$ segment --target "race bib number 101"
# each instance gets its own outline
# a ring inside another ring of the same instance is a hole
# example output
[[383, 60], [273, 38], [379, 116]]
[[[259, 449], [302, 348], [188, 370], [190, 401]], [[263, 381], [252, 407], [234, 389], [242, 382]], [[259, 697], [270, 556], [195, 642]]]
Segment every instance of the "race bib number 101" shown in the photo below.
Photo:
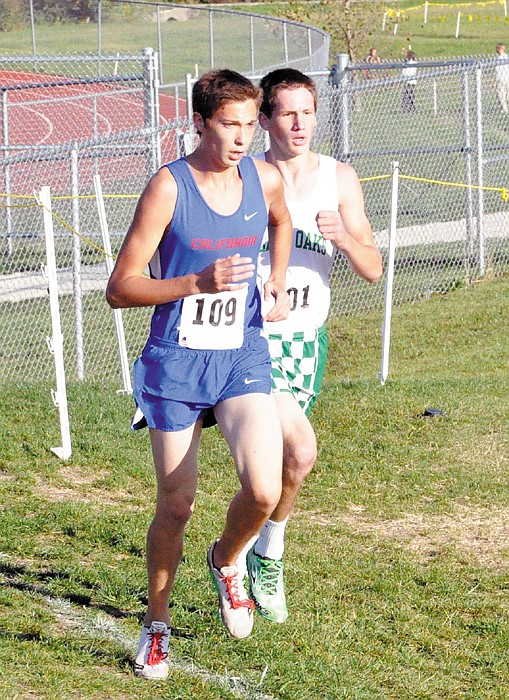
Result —
[[244, 339], [244, 321], [248, 287], [239, 290], [222, 292], [214, 294], [198, 294], [184, 298], [182, 306], [181, 319], [178, 342], [181, 346], [193, 349], [236, 349], [242, 346]]

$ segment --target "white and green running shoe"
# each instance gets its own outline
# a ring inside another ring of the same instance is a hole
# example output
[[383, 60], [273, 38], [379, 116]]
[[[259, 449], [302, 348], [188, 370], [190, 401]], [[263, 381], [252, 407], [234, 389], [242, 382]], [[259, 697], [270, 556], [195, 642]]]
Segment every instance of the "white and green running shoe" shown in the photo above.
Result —
[[283, 561], [265, 558], [256, 554], [253, 547], [247, 554], [247, 566], [251, 588], [251, 594], [259, 613], [268, 620], [279, 623], [285, 622], [288, 616], [284, 589], [283, 574]]

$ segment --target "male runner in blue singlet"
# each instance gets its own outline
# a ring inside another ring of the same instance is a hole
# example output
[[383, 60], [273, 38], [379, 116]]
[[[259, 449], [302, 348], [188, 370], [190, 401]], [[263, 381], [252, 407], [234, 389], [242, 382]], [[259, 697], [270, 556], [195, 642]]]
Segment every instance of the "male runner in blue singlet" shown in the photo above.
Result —
[[[302, 483], [316, 461], [316, 438], [308, 416], [319, 392], [324, 375], [327, 350], [326, 320], [330, 304], [329, 277], [335, 255], [343, 254], [355, 274], [370, 282], [376, 281], [382, 273], [381, 255], [375, 244], [370, 224], [365, 212], [363, 194], [357, 174], [351, 166], [311, 150], [311, 142], [316, 124], [317, 95], [314, 83], [308, 76], [294, 69], [284, 68], [270, 72], [259, 82], [264, 94], [259, 116], [260, 125], [270, 134], [270, 149], [260, 157], [277, 167], [283, 178], [285, 197], [292, 218], [293, 236], [291, 256], [287, 274], [287, 286], [291, 304], [289, 318], [276, 324], [268, 316], [265, 324], [272, 362], [272, 382], [283, 433], [283, 490], [278, 504], [251, 549], [249, 543], [239, 559], [239, 569], [244, 572], [246, 549], [252, 596], [260, 613], [273, 622], [284, 622], [288, 615], [284, 591], [283, 560], [285, 526]], [[270, 265], [268, 250], [263, 247], [258, 270], [262, 285], [269, 279]]]
[[[223, 535], [208, 549], [207, 561], [218, 592], [220, 615], [229, 633], [236, 638], [248, 637], [253, 627], [253, 607], [236, 569], [236, 559], [246, 543], [261, 528], [281, 497], [282, 437], [275, 401], [271, 395], [270, 358], [262, 329], [261, 299], [256, 283], [256, 264], [265, 228], [269, 229], [271, 271], [262, 292], [270, 308], [266, 320], [277, 321], [287, 317], [289, 306], [285, 277], [291, 242], [291, 221], [284, 200], [282, 178], [273, 166], [245, 156], [256, 127], [260, 92], [249, 80], [231, 70], [217, 70], [203, 75], [193, 87], [194, 125], [201, 141], [193, 153], [162, 168], [154, 175], [143, 192], [107, 287], [107, 299], [112, 307], [155, 306], [149, 339], [132, 372], [135, 403], [149, 427], [158, 487], [156, 511], [147, 535], [148, 605], [134, 666], [137, 675], [149, 678], [164, 678], [168, 675], [169, 597], [183, 549], [184, 528], [193, 510], [197, 481], [197, 449], [203, 425], [212, 409], [233, 456], [241, 487], [229, 506]], [[143, 275], [149, 262], [151, 278]]]

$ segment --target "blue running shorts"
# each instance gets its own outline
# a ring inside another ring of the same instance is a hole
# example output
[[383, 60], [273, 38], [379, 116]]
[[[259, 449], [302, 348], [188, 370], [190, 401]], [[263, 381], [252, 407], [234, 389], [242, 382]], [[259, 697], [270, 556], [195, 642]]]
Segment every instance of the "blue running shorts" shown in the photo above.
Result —
[[133, 367], [133, 394], [138, 409], [131, 426], [134, 430], [148, 427], [170, 432], [181, 431], [195, 424], [201, 416], [204, 420], [204, 428], [216, 423], [211, 409], [219, 402], [231, 398], [252, 393], [271, 394], [271, 365], [267, 341], [257, 329], [245, 335], [243, 347], [231, 350], [196, 350], [182, 347], [177, 342], [151, 337]]

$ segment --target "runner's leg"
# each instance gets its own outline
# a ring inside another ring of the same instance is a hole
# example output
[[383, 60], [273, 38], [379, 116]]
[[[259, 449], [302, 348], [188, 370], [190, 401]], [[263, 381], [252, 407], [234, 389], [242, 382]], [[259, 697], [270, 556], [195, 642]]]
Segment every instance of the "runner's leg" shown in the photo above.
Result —
[[282, 436], [276, 404], [272, 396], [254, 393], [224, 400], [214, 408], [218, 424], [228, 443], [234, 460], [241, 487], [231, 502], [227, 515], [225, 529], [215, 548], [215, 565], [219, 567], [234, 565], [243, 547], [260, 529], [274, 509], [281, 495], [282, 453]]
[[172, 432], [151, 429], [150, 434], [157, 481], [157, 494], [156, 511], [147, 535], [148, 607], [144, 623], [149, 625], [152, 620], [159, 620], [169, 624], [168, 599], [174, 582], [176, 571], [182, 557], [184, 530], [193, 510], [197, 479], [197, 452], [202, 427], [200, 422], [182, 431]]

